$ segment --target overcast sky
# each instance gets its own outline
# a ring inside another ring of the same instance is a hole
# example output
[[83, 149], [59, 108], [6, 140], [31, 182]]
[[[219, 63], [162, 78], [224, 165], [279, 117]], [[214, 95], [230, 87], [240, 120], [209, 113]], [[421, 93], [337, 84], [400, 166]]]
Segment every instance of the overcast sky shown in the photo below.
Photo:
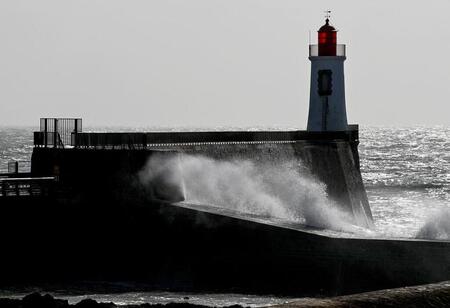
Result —
[[324, 9], [333, 10], [331, 22], [339, 31], [338, 42], [347, 44], [346, 79], [347, 106], [349, 122], [365, 125], [381, 125], [450, 124], [450, 0], [416, 1], [380, 1], [220, 0], [38, 0], [0, 0], [0, 125], [37, 125], [39, 117], [82, 117], [85, 125], [166, 126], [212, 127], [219, 126], [280, 126], [306, 128], [309, 99], [310, 62], [308, 58], [308, 34], [310, 29], [315, 44], [317, 30], [323, 23]]

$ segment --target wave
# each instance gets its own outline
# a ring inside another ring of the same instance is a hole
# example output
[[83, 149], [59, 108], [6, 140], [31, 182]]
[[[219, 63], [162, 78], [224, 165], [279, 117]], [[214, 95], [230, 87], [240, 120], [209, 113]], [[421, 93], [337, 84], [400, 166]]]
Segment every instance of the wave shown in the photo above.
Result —
[[423, 239], [448, 240], [450, 240], [450, 209], [446, 208], [435, 212], [429, 216], [426, 222], [416, 235], [416, 238]]
[[[288, 160], [274, 164], [235, 159], [231, 160], [217, 160], [201, 155], [190, 155], [184, 154], [178, 162], [184, 182], [186, 201], [190, 203], [208, 204], [245, 213], [268, 217], [272, 217], [305, 224], [313, 227], [329, 229], [337, 231], [354, 231], [353, 218], [327, 197], [325, 185], [312, 178], [309, 174], [302, 174], [299, 169], [299, 162]], [[141, 174], [144, 183], [153, 180], [153, 171], [165, 165], [176, 165], [171, 159], [163, 161], [152, 156]]]

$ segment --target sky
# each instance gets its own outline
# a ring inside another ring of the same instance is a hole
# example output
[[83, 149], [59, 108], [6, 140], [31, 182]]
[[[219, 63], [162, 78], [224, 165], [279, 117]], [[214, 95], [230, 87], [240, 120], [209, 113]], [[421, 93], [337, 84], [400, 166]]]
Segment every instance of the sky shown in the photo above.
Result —
[[306, 127], [309, 99], [310, 64], [308, 58], [309, 36], [314, 44], [318, 29], [324, 22], [324, 10], [332, 10], [331, 22], [338, 30], [338, 42], [347, 45], [347, 59], [345, 63], [347, 112], [350, 124], [399, 126], [450, 124], [450, 22], [449, 18], [450, 0], [416, 1], [387, 0], [371, 1], [349, 0], [335, 1], [260, 0], [1, 0], [0, 5], [0, 125], [37, 125], [39, 117], [82, 117], [84, 126], [197, 127], [231, 126], [236, 127], [270, 126], [292, 127], [302, 129]]

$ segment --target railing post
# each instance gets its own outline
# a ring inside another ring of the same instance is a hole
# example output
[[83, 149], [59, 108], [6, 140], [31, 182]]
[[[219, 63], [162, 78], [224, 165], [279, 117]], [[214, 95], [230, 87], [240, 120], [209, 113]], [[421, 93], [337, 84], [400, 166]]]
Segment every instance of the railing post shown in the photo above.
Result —
[[44, 146], [47, 147], [48, 143], [48, 128], [47, 119], [44, 119]]
[[58, 124], [58, 119], [55, 118], [54, 121], [54, 126], [53, 141], [53, 145], [56, 149], [57, 145], [57, 140]]
[[20, 185], [19, 183], [21, 182], [16, 181], [15, 184], [15, 192], [16, 196], [20, 196]]
[[75, 119], [74, 128], [74, 138], [72, 146], [77, 147], [77, 141], [78, 125], [78, 119]]
[[6, 190], [6, 186], [5, 182], [1, 181], [0, 183], [2, 192], [2, 196], [5, 197], [6, 197], [7, 193]]

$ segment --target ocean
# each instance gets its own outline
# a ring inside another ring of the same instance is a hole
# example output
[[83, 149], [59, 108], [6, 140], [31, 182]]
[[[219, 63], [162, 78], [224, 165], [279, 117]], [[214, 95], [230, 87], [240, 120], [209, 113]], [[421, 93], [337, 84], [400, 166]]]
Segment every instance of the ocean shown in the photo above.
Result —
[[[439, 231], [434, 233], [435, 238], [449, 240], [450, 228], [450, 140], [450, 127], [440, 126], [394, 127], [370, 127], [360, 126], [360, 145], [361, 171], [374, 219], [377, 236], [397, 238], [412, 238], [426, 234], [426, 229], [432, 227]], [[293, 299], [267, 296], [253, 296], [238, 294], [187, 294], [164, 292], [147, 292], [145, 293], [99, 294], [89, 294], [92, 298], [103, 301], [111, 301], [122, 304], [163, 303], [178, 301], [215, 306], [238, 304], [255, 307], [286, 302]], [[31, 127], [20, 128], [0, 127], [0, 172], [8, 172], [8, 161], [17, 160], [23, 162], [18, 165], [23, 172], [28, 170], [33, 146], [32, 133], [35, 128]], [[56, 295], [75, 302], [85, 297], [85, 294], [74, 294], [64, 290]], [[24, 294], [4, 290], [0, 294], [19, 296]], [[116, 130], [114, 127], [103, 130]]]
[[[450, 205], [450, 127], [437, 126], [431, 127], [422, 126], [401, 128], [387, 127], [362, 127], [359, 150], [361, 159], [361, 170], [377, 230], [389, 237], [415, 237], [421, 228], [428, 223], [432, 223], [436, 216], [447, 217]], [[449, 227], [450, 221], [442, 222]], [[442, 234], [448, 239], [449, 234]]]

